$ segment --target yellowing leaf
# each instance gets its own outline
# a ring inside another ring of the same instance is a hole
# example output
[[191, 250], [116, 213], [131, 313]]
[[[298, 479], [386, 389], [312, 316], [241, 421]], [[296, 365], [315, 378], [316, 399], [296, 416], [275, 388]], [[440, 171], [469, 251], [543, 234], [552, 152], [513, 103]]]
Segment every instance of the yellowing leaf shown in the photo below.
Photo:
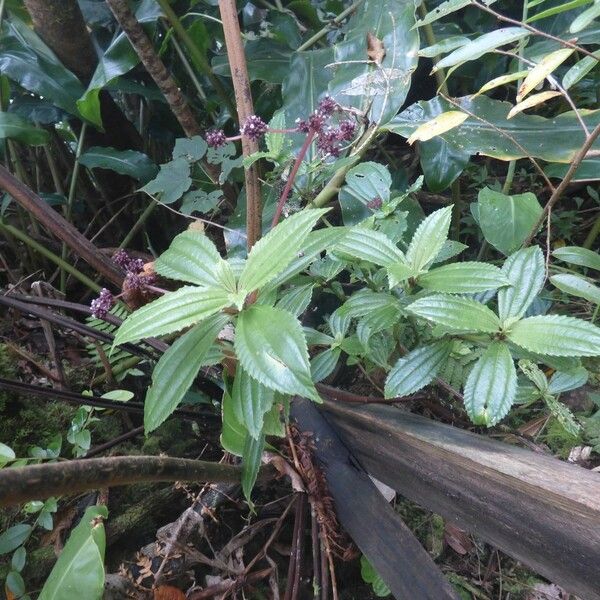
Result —
[[556, 91], [546, 91], [531, 96], [525, 100], [515, 105], [509, 112], [506, 119], [510, 119], [517, 114], [523, 111], [538, 105], [542, 103], [551, 98], [561, 95], [561, 93]]
[[524, 70], [494, 78], [485, 84], [479, 89], [477, 93], [473, 95], [473, 98], [495, 88], [520, 79], [524, 78], [529, 72], [528, 70]]
[[553, 52], [544, 57], [529, 73], [521, 86], [517, 95], [517, 102], [519, 102], [560, 65], [575, 51], [570, 48], [565, 48]]
[[462, 123], [468, 118], [467, 114], [461, 111], [447, 111], [439, 115], [433, 119], [419, 126], [410, 136], [407, 140], [409, 144], [413, 144], [416, 140], [423, 141], [427, 141], [448, 131], [456, 127]]

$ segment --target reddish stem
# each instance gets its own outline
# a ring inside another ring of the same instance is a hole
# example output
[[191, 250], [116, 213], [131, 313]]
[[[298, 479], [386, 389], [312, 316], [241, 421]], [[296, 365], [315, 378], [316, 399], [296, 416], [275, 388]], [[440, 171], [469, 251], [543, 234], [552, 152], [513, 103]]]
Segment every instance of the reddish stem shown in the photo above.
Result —
[[316, 131], [311, 129], [308, 133], [296, 159], [284, 188], [278, 202], [271, 226], [272, 228], [276, 226], [280, 219], [283, 208], [291, 190], [300, 166], [316, 134]]

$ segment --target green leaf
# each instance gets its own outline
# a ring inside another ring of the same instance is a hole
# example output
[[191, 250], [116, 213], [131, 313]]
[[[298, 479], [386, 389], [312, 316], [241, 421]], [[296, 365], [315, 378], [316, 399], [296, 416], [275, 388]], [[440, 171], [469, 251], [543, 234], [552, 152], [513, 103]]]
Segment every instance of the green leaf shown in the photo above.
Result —
[[390, 595], [391, 591], [382, 578], [364, 555], [363, 555], [360, 562], [361, 566], [361, 576], [364, 581], [372, 586], [373, 591], [377, 597], [385, 597]]
[[418, 277], [417, 281], [420, 286], [431, 291], [456, 294], [471, 294], [496, 289], [503, 286], [509, 285], [509, 281], [499, 268], [493, 265], [477, 262], [465, 262], [461, 263], [454, 263], [435, 268]]
[[173, 159], [184, 158], [188, 161], [199, 161], [206, 153], [208, 146], [203, 137], [197, 135], [190, 138], [177, 138], [173, 151]]
[[121, 389], [116, 389], [102, 394], [102, 398], [116, 401], [121, 402], [127, 402], [132, 399], [134, 395], [132, 391]]
[[[418, 53], [420, 57], [434, 58], [442, 54], [450, 52], [464, 45], [470, 41], [467, 37], [457, 35], [448, 38], [442, 39], [435, 44], [420, 49]], [[461, 0], [469, 3], [471, 0]]]
[[[572, 182], [583, 181], [596, 181], [600, 180], [600, 157], [594, 156], [582, 161], [575, 171], [571, 180]], [[549, 178], [553, 178], [564, 179], [571, 165], [560, 163], [551, 163], [544, 166], [544, 171]], [[595, 60], [594, 62], [599, 62]]]
[[555, 371], [550, 380], [548, 386], [548, 391], [552, 394], [558, 394], [575, 389], [579, 388], [586, 384], [589, 376], [588, 370], [583, 367], [578, 367], [569, 371]]
[[241, 365], [238, 365], [232, 389], [231, 395], [234, 414], [239, 422], [244, 424], [250, 434], [254, 439], [259, 441], [263, 428], [264, 415], [270, 410], [273, 405], [275, 395], [273, 390], [268, 388], [252, 377], [245, 371]]
[[154, 430], [170, 416], [180, 403], [193, 382], [207, 354], [219, 332], [223, 329], [228, 320], [227, 315], [219, 315], [195, 326], [189, 331], [175, 341], [161, 357], [156, 365], [152, 374], [152, 383], [147, 393], [144, 405], [144, 427], [146, 434]]
[[[526, 20], [527, 24], [535, 21], [568, 11], [586, 4], [593, 2], [593, 0], [571, 0], [564, 3], [539, 12]], [[529, 4], [530, 9], [535, 5]], [[545, 2], [542, 0], [537, 2], [540, 3]]]
[[[424, 17], [417, 21], [414, 27], [420, 27], [434, 22], [442, 18], [471, 4], [471, 0], [446, 0], [437, 6], [432, 10], [428, 11]], [[494, 0], [489, 1], [485, 4], [491, 4]]]
[[414, 272], [417, 273], [428, 266], [436, 257], [441, 250], [447, 239], [451, 218], [452, 210], [452, 206], [448, 206], [433, 212], [423, 220], [417, 229], [406, 252], [406, 262], [412, 266]]
[[205, 287], [220, 287], [232, 293], [236, 291], [235, 279], [230, 266], [220, 255], [212, 241], [202, 232], [194, 230], [187, 230], [174, 238], [168, 250], [163, 253], [155, 262], [154, 268], [158, 274], [171, 279], [183, 281]]
[[21, 546], [16, 549], [11, 558], [11, 566], [15, 571], [20, 572], [24, 567], [26, 562], [27, 554], [26, 550], [24, 546]]
[[110, 147], [99, 147], [95, 146], [86, 150], [79, 158], [79, 163], [89, 168], [97, 168], [108, 169], [121, 174], [129, 176], [143, 183], [147, 182], [155, 177], [158, 171], [157, 165], [144, 153], [132, 150], [120, 150]]
[[301, 249], [308, 235], [321, 216], [325, 214], [330, 209], [305, 209], [293, 215], [279, 224], [253, 246], [239, 280], [239, 289], [249, 293], [262, 287], [285, 269], [297, 255]]
[[592, 21], [600, 16], [600, 2], [594, 2], [594, 4], [590, 7], [578, 15], [571, 23], [569, 29], [569, 33], [577, 33], [581, 31], [587, 27]]
[[222, 430], [220, 438], [221, 444], [225, 450], [239, 457], [243, 456], [246, 439], [249, 437], [247, 429], [238, 420], [235, 415], [233, 408], [233, 402], [230, 395], [224, 391], [222, 402]]
[[25, 594], [25, 583], [20, 573], [12, 569], [8, 574], [6, 578], [6, 587], [11, 591], [13, 595], [12, 597], [19, 598]]
[[566, 72], [563, 78], [562, 83], [564, 89], [567, 90], [586, 76], [594, 67], [598, 65], [598, 60], [600, 57], [600, 50], [593, 52], [593, 56], [587, 56], [580, 60]]
[[47, 144], [50, 140], [49, 134], [46, 130], [38, 128], [18, 115], [6, 112], [0, 112], [0, 139], [10, 138], [21, 142], [28, 145], [37, 146]]
[[108, 517], [108, 512], [105, 506], [95, 506], [87, 508], [79, 524], [73, 530], [68, 540], [50, 574], [37, 600], [80, 600], [84, 598], [91, 600], [100, 600], [103, 595], [105, 574], [104, 569], [105, 536], [102, 518]]
[[385, 386], [385, 398], [392, 398], [410, 395], [428, 385], [436, 376], [449, 355], [452, 347], [452, 341], [443, 340], [429, 345], [417, 348], [398, 360], [388, 375]]
[[4, 467], [8, 462], [10, 462], [16, 458], [15, 452], [10, 447], [5, 444], [0, 442], [0, 468]]
[[504, 343], [493, 342], [487, 349], [477, 362], [469, 374], [464, 390], [464, 399], [466, 411], [473, 423], [490, 427], [499, 422], [509, 411], [516, 397], [517, 385], [517, 375], [513, 360], [508, 348]]
[[190, 174], [190, 164], [186, 159], [181, 157], [160, 166], [160, 170], [156, 178], [146, 184], [141, 190], [151, 195], [160, 195], [161, 202], [165, 204], [170, 204], [180, 199], [184, 193], [188, 190], [192, 182]]
[[517, 345], [528, 350], [542, 355], [559, 356], [600, 356], [600, 328], [581, 319], [558, 315], [530, 317], [516, 322], [507, 333], [507, 338]]
[[595, 304], [600, 304], [600, 288], [582, 277], [570, 274], [559, 274], [550, 277], [551, 283], [560, 290], [568, 294], [585, 299]]
[[[385, 129], [408, 138], [417, 127], [445, 111], [460, 109], [472, 115], [460, 125], [435, 139], [442, 139], [459, 156], [479, 154], [507, 161], [530, 156], [552, 162], [569, 163], [585, 141], [585, 135], [575, 114], [571, 110], [551, 118], [546, 118], [535, 115], [519, 114], [508, 121], [507, 115], [513, 105], [508, 102], [491, 99], [485, 96], [455, 98], [456, 106], [440, 98], [419, 102], [410, 106], [394, 118]], [[590, 130], [600, 123], [600, 110], [590, 110], [579, 115]], [[593, 149], [600, 150], [600, 140], [593, 144]], [[424, 148], [436, 140], [422, 143]]]
[[[419, 33], [412, 29], [415, 23], [415, 3], [411, 0], [365, 0], [356, 10], [347, 24], [344, 40], [334, 45], [335, 63], [334, 77], [329, 85], [329, 93], [343, 105], [350, 105], [362, 110], [369, 110], [369, 118], [372, 123], [382, 124], [388, 122], [397, 112], [403, 104], [410, 88], [411, 76], [417, 66], [419, 43]], [[385, 54], [378, 65], [366, 60], [368, 48], [367, 34], [381, 41], [385, 50]]]
[[570, 409], [565, 405], [560, 402], [552, 395], [545, 395], [543, 399], [553, 415], [570, 434], [576, 436], [581, 432], [581, 425], [576, 420]]
[[10, 527], [0, 535], [0, 555], [6, 554], [11, 552], [23, 544], [30, 536], [32, 529], [32, 525], [21, 523]]
[[115, 346], [153, 336], [158, 336], [175, 332], [204, 320], [230, 304], [229, 295], [225, 290], [217, 288], [203, 288], [184, 286], [176, 291], [168, 293], [132, 313], [122, 324], [117, 331], [113, 345]]
[[461, 64], [468, 61], [475, 60], [501, 46], [509, 44], [529, 36], [531, 34], [527, 29], [520, 27], [505, 27], [484, 34], [457, 49], [442, 59], [434, 66], [433, 71]]
[[300, 323], [286, 311], [268, 306], [254, 305], [242, 311], [238, 318], [235, 339], [235, 347], [236, 353], [243, 367], [250, 375], [267, 387], [286, 394], [299, 394], [319, 402], [320, 399], [311, 380], [310, 367], [306, 342]]
[[404, 255], [385, 234], [360, 226], [356, 226], [349, 229], [342, 239], [336, 243], [332, 250], [336, 254], [346, 255], [359, 260], [367, 261], [380, 266], [387, 266], [404, 260]]
[[600, 255], [596, 252], [585, 248], [574, 246], [567, 246], [555, 249], [552, 253], [554, 257], [566, 262], [600, 271]]
[[252, 508], [251, 495], [252, 491], [257, 479], [261, 464], [261, 459], [265, 444], [265, 437], [264, 434], [257, 439], [251, 436], [246, 438], [243, 454], [242, 463], [242, 487], [244, 495], [250, 506]]
[[313, 382], [319, 382], [327, 378], [334, 370], [338, 362], [341, 352], [340, 348], [329, 348], [311, 358], [311, 374]]
[[278, 309], [286, 310], [298, 318], [309, 306], [312, 296], [314, 286], [313, 282], [308, 284], [296, 286], [284, 292], [276, 305]]
[[575, 49], [569, 48], [562, 48], [544, 55], [542, 59], [531, 69], [521, 85], [520, 84], [516, 98], [517, 103], [521, 102], [525, 96], [533, 90], [541, 83], [573, 53]]
[[520, 247], [534, 226], [538, 222], [543, 210], [534, 194], [529, 192], [522, 194], [509, 196], [492, 190], [486, 187], [481, 190], [478, 195], [478, 222], [485, 238], [489, 243], [505, 255], [509, 255]]
[[222, 193], [220, 189], [210, 192], [206, 192], [203, 190], [198, 189], [196, 190], [191, 190], [185, 193], [182, 198], [182, 202], [179, 211], [185, 215], [191, 215], [195, 212], [202, 213], [208, 213], [212, 211], [216, 208], [223, 197]]
[[406, 280], [414, 276], [414, 272], [412, 267], [408, 265], [403, 262], [398, 262], [387, 266], [387, 272], [389, 281], [389, 285], [390, 289], [396, 286]]
[[508, 257], [503, 265], [502, 270], [511, 285], [498, 291], [498, 313], [501, 320], [505, 321], [512, 317], [519, 318], [523, 316], [543, 287], [545, 275], [544, 257], [539, 247], [533, 247], [520, 250]]
[[520, 369], [523, 373], [538, 389], [541, 393], [546, 393], [548, 389], [548, 381], [543, 371], [539, 368], [535, 362], [525, 359], [521, 359], [518, 363]]
[[438, 294], [425, 297], [415, 301], [406, 308], [408, 312], [449, 329], [460, 331], [486, 332], [493, 333], [499, 330], [500, 322], [497, 316], [488, 308], [482, 304], [469, 298]]

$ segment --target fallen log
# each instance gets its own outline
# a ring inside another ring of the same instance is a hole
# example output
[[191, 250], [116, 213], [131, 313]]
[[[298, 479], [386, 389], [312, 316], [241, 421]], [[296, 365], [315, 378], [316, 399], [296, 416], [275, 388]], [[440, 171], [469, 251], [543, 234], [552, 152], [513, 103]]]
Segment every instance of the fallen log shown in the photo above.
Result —
[[388, 406], [378, 405], [358, 406], [325, 401], [324, 410], [344, 442], [368, 472], [406, 497], [450, 520], [585, 600], [600, 600], [600, 475], [548, 456], [503, 443]]
[[303, 399], [295, 399], [292, 406], [292, 416], [302, 431], [312, 432], [315, 446], [315, 455], [325, 473], [329, 490], [334, 500], [337, 518], [386, 583], [397, 600], [411, 599], [428, 600], [458, 600], [458, 595], [410, 530], [389, 504], [313, 403]]

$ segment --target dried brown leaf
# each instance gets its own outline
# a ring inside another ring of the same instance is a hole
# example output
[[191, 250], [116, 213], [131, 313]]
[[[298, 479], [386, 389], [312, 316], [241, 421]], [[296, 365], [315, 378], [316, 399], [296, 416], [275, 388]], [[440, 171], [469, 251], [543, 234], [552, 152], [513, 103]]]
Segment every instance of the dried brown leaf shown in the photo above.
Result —
[[374, 62], [378, 65], [381, 65], [386, 55], [386, 51], [384, 46], [383, 41], [378, 38], [372, 33], [369, 31], [367, 34], [367, 52], [368, 58]]

